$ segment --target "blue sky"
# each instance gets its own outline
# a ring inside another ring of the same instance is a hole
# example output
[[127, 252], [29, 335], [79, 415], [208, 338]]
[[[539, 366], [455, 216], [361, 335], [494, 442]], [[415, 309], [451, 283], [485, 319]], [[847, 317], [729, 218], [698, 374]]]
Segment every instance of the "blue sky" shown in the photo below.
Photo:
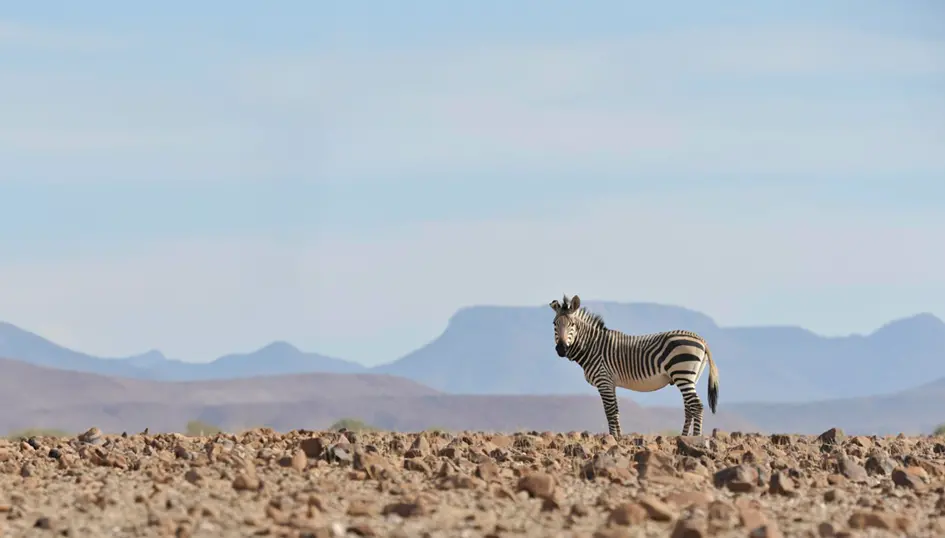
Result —
[[91, 354], [118, 356], [159, 348], [172, 357], [201, 361], [283, 339], [310, 350], [371, 363], [390, 361], [437, 336], [454, 310], [470, 304], [542, 305], [564, 292], [594, 299], [671, 303], [701, 310], [725, 325], [798, 324], [827, 335], [870, 331], [893, 318], [924, 312], [945, 315], [945, 155], [945, 6], [929, 1], [673, 3], [528, 1], [345, 3], [164, 2], [159, 6], [113, 2], [63, 4], [53, 11], [24, 2], [0, 11], [0, 282], [0, 318]]

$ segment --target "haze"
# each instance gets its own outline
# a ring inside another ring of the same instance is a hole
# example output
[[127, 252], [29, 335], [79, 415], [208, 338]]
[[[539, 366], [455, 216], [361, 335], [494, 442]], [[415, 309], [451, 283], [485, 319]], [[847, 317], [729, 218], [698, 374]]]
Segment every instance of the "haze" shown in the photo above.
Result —
[[[722, 326], [789, 324], [830, 336], [870, 332], [892, 319], [928, 312], [945, 319], [945, 7], [931, 1], [870, 1], [734, 3], [566, 2], [543, 1], [455, 3], [420, 1], [396, 3], [237, 2], [161, 3], [161, 8], [108, 1], [56, 5], [10, 4], [0, 16], [0, 319], [87, 353], [116, 358], [159, 348], [169, 357], [198, 362], [284, 340], [306, 349], [371, 365], [396, 359], [437, 337], [454, 311], [470, 305], [537, 306], [568, 292], [589, 300], [658, 302], [704, 311]], [[553, 359], [549, 314], [546, 354]]]

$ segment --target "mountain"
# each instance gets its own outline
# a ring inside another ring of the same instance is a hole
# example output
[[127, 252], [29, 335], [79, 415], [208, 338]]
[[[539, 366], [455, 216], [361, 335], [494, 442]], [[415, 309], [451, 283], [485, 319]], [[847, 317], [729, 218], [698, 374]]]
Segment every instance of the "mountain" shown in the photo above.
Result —
[[[827, 338], [798, 327], [720, 327], [709, 317], [688, 309], [657, 304], [584, 301], [589, 309], [602, 315], [608, 327], [635, 334], [682, 328], [697, 331], [708, 340], [720, 372], [720, 407], [740, 401], [795, 402], [864, 396], [905, 389], [927, 382], [929, 372], [939, 372], [940, 357], [945, 353], [945, 323], [928, 313], [890, 322], [871, 334]], [[481, 306], [461, 309], [450, 320], [443, 333], [428, 344], [391, 363], [375, 367], [371, 370], [406, 377], [449, 393], [480, 394], [534, 394], [595, 393], [595, 389], [586, 384], [579, 366], [556, 356], [553, 349], [552, 311], [547, 307], [503, 307]], [[677, 405], [682, 397], [671, 388], [650, 393], [618, 392], [646, 404]], [[697, 388], [705, 398], [706, 374]]]
[[[523, 307], [474, 306], [460, 309], [450, 318], [444, 332], [424, 346], [395, 361], [370, 368], [336, 358], [301, 351], [287, 342], [275, 342], [252, 352], [227, 355], [208, 363], [191, 363], [167, 358], [156, 349], [137, 356], [117, 359], [100, 358], [70, 350], [14, 326], [0, 322], [0, 355], [39, 365], [127, 378], [176, 381], [244, 378], [264, 375], [315, 372], [338, 373], [381, 373], [407, 378], [444, 392], [474, 395], [597, 394], [585, 381], [579, 367], [554, 355], [552, 320], [553, 314], [547, 306]], [[720, 371], [720, 409], [737, 402], [807, 402], [838, 398], [854, 398], [909, 389], [928, 381], [929, 372], [939, 372], [939, 358], [945, 354], [945, 323], [927, 312], [888, 323], [870, 334], [826, 337], [796, 326], [720, 327], [709, 316], [689, 309], [661, 304], [584, 301], [589, 309], [602, 315], [609, 327], [636, 334], [681, 328], [697, 331], [707, 338]], [[617, 393], [645, 405], [679, 406], [681, 398], [677, 390], [671, 387], [651, 393], [633, 393], [621, 389]], [[706, 375], [697, 388], [705, 398]]]
[[36, 365], [136, 379], [190, 380], [228, 379], [287, 373], [323, 372], [328, 373], [355, 373], [368, 371], [365, 367], [356, 363], [313, 353], [304, 352], [285, 342], [274, 342], [252, 352], [226, 355], [208, 363], [195, 363], [166, 358], [159, 350], [151, 350], [142, 354], [124, 358], [101, 358], [74, 351], [58, 345], [35, 334], [8, 323], [0, 322], [0, 356], [10, 357]]
[[322, 373], [353, 373], [366, 372], [367, 368], [357, 363], [302, 351], [286, 342], [276, 341], [250, 353], [238, 353], [225, 355], [207, 363], [191, 363], [158, 357], [151, 351], [151, 360], [142, 360], [147, 354], [122, 360], [138, 366], [137, 377], [146, 379], [183, 381], [188, 380], [230, 379], [285, 374], [324, 372]]

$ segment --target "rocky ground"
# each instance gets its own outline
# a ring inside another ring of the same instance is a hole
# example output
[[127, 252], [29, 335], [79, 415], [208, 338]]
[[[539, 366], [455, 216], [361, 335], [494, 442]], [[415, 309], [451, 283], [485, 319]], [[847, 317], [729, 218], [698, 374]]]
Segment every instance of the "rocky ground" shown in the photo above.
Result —
[[936, 438], [848, 437], [836, 429], [814, 436], [715, 433], [705, 438], [627, 435], [618, 441], [608, 435], [536, 432], [507, 435], [472, 432], [411, 434], [298, 431], [282, 434], [266, 429], [198, 438], [172, 434], [104, 435], [95, 428], [76, 438], [37, 438], [0, 441], [0, 536], [312, 536], [476, 537], [480, 536], [591, 537], [824, 536], [945, 536], [945, 441]]

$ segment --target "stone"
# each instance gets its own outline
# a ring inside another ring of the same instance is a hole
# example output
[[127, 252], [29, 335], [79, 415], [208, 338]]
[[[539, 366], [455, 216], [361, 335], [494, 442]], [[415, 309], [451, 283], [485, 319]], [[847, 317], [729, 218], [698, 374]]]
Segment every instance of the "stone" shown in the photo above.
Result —
[[837, 444], [841, 442], [845, 437], [843, 430], [839, 428], [831, 428], [818, 436], [818, 441], [824, 444]]
[[757, 489], [759, 478], [759, 474], [753, 465], [745, 464], [741, 464], [720, 470], [714, 475], [713, 480], [716, 487], [721, 488], [726, 488], [734, 492], [749, 492]]
[[410, 518], [422, 516], [428, 513], [428, 509], [425, 504], [416, 499], [412, 501], [402, 502], [396, 502], [385, 505], [382, 511], [382, 515], [395, 514], [403, 518]]
[[854, 529], [864, 529], [875, 528], [885, 530], [908, 532], [912, 526], [908, 518], [883, 511], [856, 511], [849, 517], [848, 522], [849, 526]]
[[837, 467], [839, 472], [846, 478], [854, 482], [863, 483], [867, 482], [868, 476], [866, 469], [847, 456], [841, 456], [838, 460]]
[[618, 505], [613, 508], [610, 513], [607, 520], [609, 524], [628, 526], [631, 525], [638, 525], [647, 520], [648, 516], [647, 510], [637, 502], [626, 502]]
[[676, 510], [663, 501], [651, 496], [644, 496], [639, 498], [637, 502], [646, 510], [649, 518], [655, 521], [663, 521], [661, 522], [671, 521], [676, 518], [677, 514]]
[[693, 506], [705, 510], [715, 498], [707, 492], [700, 491], [681, 491], [667, 494], [663, 500], [667, 503], [681, 509]]
[[898, 468], [891, 473], [892, 482], [897, 486], [917, 490], [924, 490], [926, 485], [922, 478], [925, 473], [920, 467], [909, 467], [905, 468]]
[[776, 472], [772, 474], [769, 486], [769, 492], [772, 494], [794, 497], [798, 495], [797, 487], [793, 479], [785, 473]]
[[676, 438], [677, 451], [680, 455], [698, 458], [705, 456], [711, 452], [707, 439], [702, 436], [680, 436]]
[[555, 491], [556, 485], [556, 481], [552, 475], [542, 472], [533, 472], [521, 477], [518, 482], [516, 491], [524, 491], [528, 492], [529, 496], [545, 499], [551, 498]]

